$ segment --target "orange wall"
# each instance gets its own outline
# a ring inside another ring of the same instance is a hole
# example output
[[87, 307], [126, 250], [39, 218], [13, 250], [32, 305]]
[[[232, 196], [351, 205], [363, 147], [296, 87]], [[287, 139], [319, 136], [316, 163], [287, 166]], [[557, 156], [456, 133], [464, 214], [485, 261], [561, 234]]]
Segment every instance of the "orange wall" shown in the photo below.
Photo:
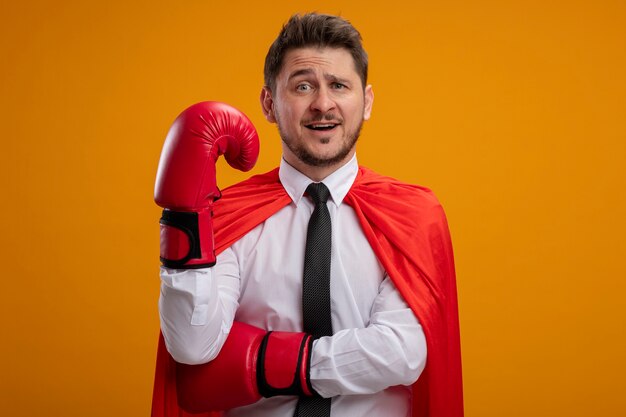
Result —
[[[170, 124], [183, 107], [207, 99], [229, 102], [249, 114], [263, 139], [257, 174], [278, 164], [280, 143], [274, 126], [264, 120], [258, 103], [263, 57], [280, 26], [292, 12], [314, 10], [343, 14], [361, 30], [371, 59], [371, 80], [376, 96], [372, 120], [366, 124], [358, 153], [360, 162], [388, 175], [434, 188], [447, 209], [456, 251], [461, 317], [467, 417], [626, 415], [624, 387], [626, 341], [624, 304], [626, 213], [626, 4], [621, 1], [408, 1], [394, 5], [393, 1], [276, 1], [263, 3], [188, 0], [175, 2], [136, 1], [114, 2], [64, 1], [3, 2], [0, 10], [2, 150], [0, 154], [2, 286], [0, 308], [0, 415], [135, 416], [148, 415], [158, 323], [158, 209], [152, 200], [153, 183], [161, 145]], [[246, 177], [220, 163], [219, 182], [224, 186]]]

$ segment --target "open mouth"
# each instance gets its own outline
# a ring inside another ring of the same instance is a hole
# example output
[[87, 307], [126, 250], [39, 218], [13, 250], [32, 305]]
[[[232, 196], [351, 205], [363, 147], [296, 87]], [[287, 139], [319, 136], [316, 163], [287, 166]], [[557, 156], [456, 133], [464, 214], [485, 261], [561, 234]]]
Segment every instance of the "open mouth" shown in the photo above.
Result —
[[323, 124], [318, 123], [314, 124], [309, 124], [305, 125], [305, 127], [312, 130], [321, 131], [328, 131], [334, 129], [339, 124], [331, 123], [327, 123]]

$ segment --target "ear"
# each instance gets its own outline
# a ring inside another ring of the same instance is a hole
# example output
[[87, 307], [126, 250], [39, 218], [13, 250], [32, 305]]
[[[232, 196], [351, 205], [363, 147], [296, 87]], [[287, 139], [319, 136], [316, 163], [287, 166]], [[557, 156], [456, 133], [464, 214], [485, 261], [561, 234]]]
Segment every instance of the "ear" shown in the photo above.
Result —
[[373, 90], [371, 85], [367, 85], [364, 92], [364, 110], [363, 119], [365, 120], [369, 120], [371, 115], [372, 108], [374, 99], [374, 95]]
[[267, 120], [271, 123], [276, 123], [276, 119], [274, 115], [274, 105], [271, 90], [265, 85], [261, 91], [260, 100], [263, 112]]

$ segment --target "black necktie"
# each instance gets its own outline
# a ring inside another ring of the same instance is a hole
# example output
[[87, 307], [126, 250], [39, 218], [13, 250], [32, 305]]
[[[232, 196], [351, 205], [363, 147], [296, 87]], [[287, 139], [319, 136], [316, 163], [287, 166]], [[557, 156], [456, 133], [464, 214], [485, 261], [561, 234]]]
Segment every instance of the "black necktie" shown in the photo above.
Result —
[[[313, 183], [308, 186], [306, 191], [316, 204], [308, 225], [304, 265], [302, 303], [304, 332], [311, 334], [314, 339], [324, 336], [333, 335], [330, 306], [330, 276], [332, 232], [330, 214], [326, 204], [329, 197], [329, 189], [322, 183]], [[315, 397], [301, 397], [298, 402], [294, 417], [330, 417], [331, 399]]]

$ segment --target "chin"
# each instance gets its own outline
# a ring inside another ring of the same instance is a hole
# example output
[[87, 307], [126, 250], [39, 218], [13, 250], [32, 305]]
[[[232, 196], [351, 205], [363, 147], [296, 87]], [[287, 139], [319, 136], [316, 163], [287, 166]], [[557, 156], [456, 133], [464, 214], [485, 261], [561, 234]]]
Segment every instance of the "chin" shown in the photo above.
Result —
[[317, 152], [309, 151], [302, 151], [297, 154], [298, 158], [304, 163], [310, 166], [319, 167], [328, 167], [343, 163], [348, 157], [352, 149], [335, 149], [332, 151]]

